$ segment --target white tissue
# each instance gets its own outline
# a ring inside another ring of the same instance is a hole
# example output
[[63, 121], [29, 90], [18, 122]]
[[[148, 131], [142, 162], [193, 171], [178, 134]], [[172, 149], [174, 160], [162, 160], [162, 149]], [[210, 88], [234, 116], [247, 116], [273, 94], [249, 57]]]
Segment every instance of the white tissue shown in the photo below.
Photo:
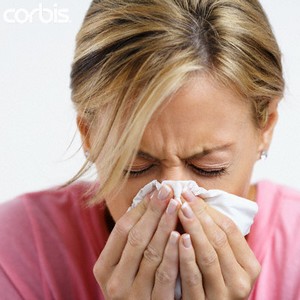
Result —
[[161, 183], [154, 179], [153, 181], [144, 186], [137, 194], [134, 198], [131, 207], [135, 207], [147, 194], [156, 189], [159, 190], [163, 183], [173, 188], [174, 194], [174, 198], [181, 202], [180, 196], [184, 190], [188, 189], [195, 195], [199, 195], [203, 199], [212, 207], [227, 216], [233, 220], [244, 236], [250, 232], [250, 228], [253, 223], [254, 218], [258, 210], [258, 207], [256, 203], [247, 199], [231, 194], [221, 190], [207, 190], [198, 186], [196, 182], [192, 181], [178, 181], [166, 180]]
[[[135, 207], [147, 194], [156, 189], [159, 190], [162, 184], [166, 184], [173, 189], [175, 199], [182, 203], [180, 196], [188, 188], [194, 195], [198, 195], [205, 200], [207, 204], [232, 219], [244, 236], [250, 232], [250, 228], [253, 223], [256, 214], [258, 210], [258, 207], [256, 203], [247, 199], [239, 197], [221, 190], [207, 190], [198, 186], [196, 182], [192, 181], [178, 181], [166, 180], [161, 183], [154, 179], [153, 181], [144, 186], [137, 194], [134, 198], [130, 208]], [[181, 286], [180, 277], [178, 277], [176, 282], [175, 297], [176, 300], [181, 299]]]

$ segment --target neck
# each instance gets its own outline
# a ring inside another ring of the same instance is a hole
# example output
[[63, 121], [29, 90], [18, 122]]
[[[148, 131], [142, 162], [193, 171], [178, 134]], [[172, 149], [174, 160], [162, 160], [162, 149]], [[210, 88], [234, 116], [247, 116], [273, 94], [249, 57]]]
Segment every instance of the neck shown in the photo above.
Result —
[[256, 200], [256, 190], [257, 188], [255, 184], [253, 184], [252, 186], [251, 184], [247, 197], [247, 199], [251, 200], [255, 202]]

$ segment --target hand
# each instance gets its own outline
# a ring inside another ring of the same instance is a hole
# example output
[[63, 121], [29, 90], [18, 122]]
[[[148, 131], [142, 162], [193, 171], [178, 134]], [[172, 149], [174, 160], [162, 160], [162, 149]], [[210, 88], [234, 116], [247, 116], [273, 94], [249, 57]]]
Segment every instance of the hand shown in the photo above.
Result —
[[118, 220], [108, 240], [106, 245], [94, 267], [94, 274], [99, 284], [106, 299], [155, 299], [174, 300], [174, 296], [175, 284], [178, 272], [178, 249], [179, 233], [172, 231], [175, 229], [178, 218], [179, 203], [174, 200], [170, 200], [172, 196], [172, 190], [168, 187], [164, 187], [160, 191], [156, 191], [150, 198], [148, 194], [144, 200], [135, 208], [126, 213]]
[[187, 191], [183, 195], [186, 201], [182, 206], [179, 212], [179, 218], [187, 234], [182, 235], [179, 244], [180, 273], [182, 288], [182, 299], [196, 300], [203, 299], [246, 299], [250, 293], [254, 283], [260, 272], [260, 266], [242, 234], [234, 223], [227, 217], [207, 205], [201, 198], [194, 196], [191, 192]]

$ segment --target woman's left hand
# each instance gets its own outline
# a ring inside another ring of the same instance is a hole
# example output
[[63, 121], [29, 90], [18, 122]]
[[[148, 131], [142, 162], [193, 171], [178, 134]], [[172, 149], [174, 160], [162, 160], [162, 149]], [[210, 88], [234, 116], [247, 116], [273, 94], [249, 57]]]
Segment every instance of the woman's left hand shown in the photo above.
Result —
[[187, 191], [183, 195], [186, 201], [183, 205], [179, 213], [179, 218], [186, 232], [181, 238], [179, 245], [180, 271], [182, 290], [182, 299], [196, 300], [203, 299], [244, 299], [248, 297], [256, 279], [260, 272], [260, 265], [249, 247], [245, 238], [232, 220], [207, 205], [201, 198], [194, 196], [191, 192]]

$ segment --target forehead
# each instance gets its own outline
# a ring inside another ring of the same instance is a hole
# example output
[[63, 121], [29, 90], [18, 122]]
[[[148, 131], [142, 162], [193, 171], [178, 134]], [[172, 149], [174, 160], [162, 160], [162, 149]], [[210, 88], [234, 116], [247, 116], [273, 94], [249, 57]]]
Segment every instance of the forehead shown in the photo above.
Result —
[[180, 151], [182, 155], [187, 155], [188, 148], [213, 148], [221, 144], [231, 143], [239, 140], [243, 135], [253, 133], [255, 129], [251, 116], [251, 109], [249, 104], [237, 94], [229, 88], [220, 85], [212, 79], [204, 76], [197, 76], [188, 80], [185, 85], [181, 88], [164, 103], [153, 116], [144, 133], [141, 145], [141, 148], [160, 148], [165, 152]]

